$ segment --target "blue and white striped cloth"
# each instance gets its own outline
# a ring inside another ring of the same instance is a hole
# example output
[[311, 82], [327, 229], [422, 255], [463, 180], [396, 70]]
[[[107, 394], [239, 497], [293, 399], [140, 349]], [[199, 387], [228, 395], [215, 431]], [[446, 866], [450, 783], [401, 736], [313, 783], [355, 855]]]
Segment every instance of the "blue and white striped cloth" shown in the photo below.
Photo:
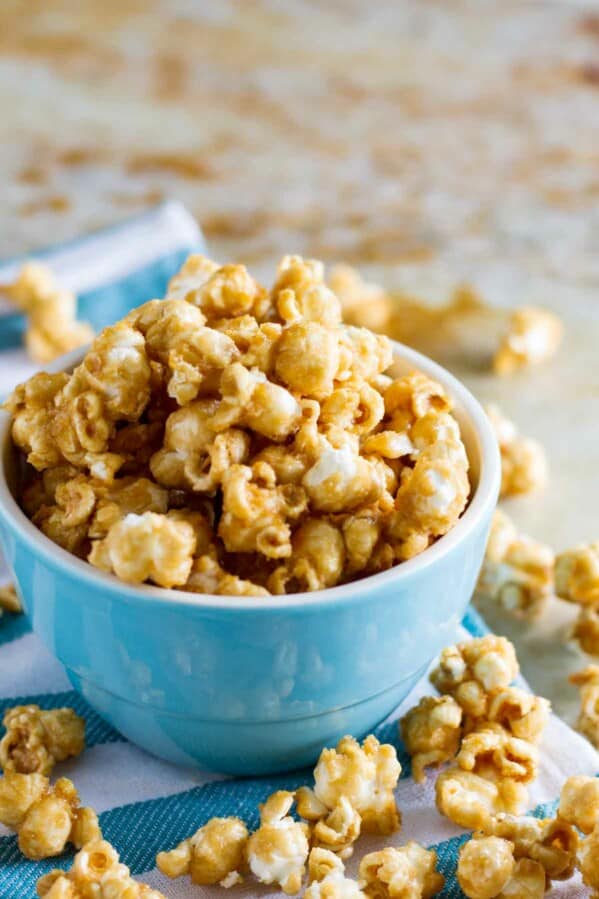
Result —
[[[132, 873], [173, 899], [223, 895], [221, 889], [192, 886], [187, 878], [169, 881], [155, 869], [155, 853], [173, 846], [213, 816], [239, 815], [253, 828], [258, 824], [258, 804], [276, 789], [292, 789], [311, 781], [311, 773], [306, 771], [266, 778], [234, 780], [161, 762], [126, 741], [89, 708], [71, 688], [64, 670], [31, 632], [24, 616], [5, 615], [0, 620], [0, 714], [14, 704], [36, 703], [45, 708], [70, 705], [87, 719], [87, 748], [81, 757], [58, 766], [55, 773], [73, 778], [84, 804], [97, 809], [105, 837], [114, 844]], [[203, 247], [201, 236], [190, 216], [180, 207], [168, 204], [130, 223], [43, 254], [62, 279], [80, 293], [80, 315], [99, 327], [123, 315], [128, 308], [155, 296], [162, 296], [168, 279], [191, 250]], [[425, 786], [415, 784], [411, 777], [409, 759], [398, 738], [397, 718], [430, 689], [425, 678], [401, 707], [375, 731], [379, 739], [396, 745], [403, 769], [396, 796], [404, 818], [401, 832], [385, 840], [363, 837], [347, 869], [354, 874], [362, 854], [385, 845], [400, 845], [412, 838], [437, 849], [440, 869], [447, 879], [441, 897], [462, 897], [454, 876], [457, 854], [465, 833], [437, 813], [434, 802], [434, 776], [430, 775]], [[542, 744], [540, 776], [531, 788], [531, 810], [543, 817], [553, 812], [563, 779], [574, 773], [594, 774], [599, 772], [599, 757], [589, 744], [553, 715]], [[36, 879], [54, 866], [69, 868], [72, 855], [41, 862], [31, 862], [20, 856], [15, 837], [0, 825], [0, 899], [28, 899], [35, 896]], [[16, 316], [4, 317], [0, 308], [0, 395], [32, 371], [18, 344], [23, 322]], [[588, 895], [578, 879], [554, 886], [551, 894], [575, 899]], [[484, 626], [474, 611], [469, 612], [456, 639], [484, 633]], [[237, 897], [268, 896], [276, 891], [248, 881], [234, 890]], [[16, 264], [0, 270], [0, 283], [8, 279]]]

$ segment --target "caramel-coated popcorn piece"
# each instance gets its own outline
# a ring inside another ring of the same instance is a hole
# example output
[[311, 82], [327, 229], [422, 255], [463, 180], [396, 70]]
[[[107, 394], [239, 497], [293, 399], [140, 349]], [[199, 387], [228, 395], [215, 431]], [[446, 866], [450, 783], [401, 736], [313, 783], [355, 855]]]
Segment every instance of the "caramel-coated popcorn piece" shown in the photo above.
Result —
[[590, 834], [599, 822], [599, 778], [580, 775], [575, 775], [568, 778], [563, 785], [560, 795], [560, 802], [558, 810], [558, 817], [575, 826], [585, 834]]
[[435, 697], [422, 697], [418, 704], [406, 713], [400, 723], [401, 735], [407, 751], [412, 756], [412, 770], [415, 783], [423, 783], [425, 779], [425, 768], [432, 765], [437, 766], [451, 759], [457, 754], [461, 737], [462, 709], [451, 696]]
[[373, 899], [430, 899], [444, 887], [445, 877], [436, 871], [437, 856], [435, 850], [426, 850], [415, 841], [411, 841], [399, 848], [388, 848], [365, 855], [360, 862], [359, 873], [359, 883], [365, 894]]
[[90, 840], [101, 836], [97, 817], [93, 810], [80, 807], [78, 793], [70, 780], [61, 777], [52, 787], [46, 777], [38, 773], [24, 774], [9, 770], [0, 779], [0, 822], [17, 832], [19, 848], [26, 857], [35, 860], [56, 856], [62, 853], [67, 843], [71, 842], [78, 848]]
[[172, 850], [158, 853], [156, 863], [160, 871], [171, 878], [190, 875], [192, 883], [202, 885], [220, 884], [228, 887], [242, 880], [241, 872], [245, 866], [245, 851], [249, 835], [246, 825], [238, 818], [212, 818], [191, 837], [183, 841]]
[[128, 867], [120, 862], [118, 853], [108, 842], [99, 838], [93, 838], [85, 844], [75, 856], [71, 869], [67, 872], [56, 869], [41, 877], [37, 883], [37, 893], [40, 899], [166, 899], [162, 893], [132, 878]]
[[549, 547], [519, 532], [506, 514], [501, 510], [495, 510], [484, 559], [476, 589], [479, 596], [498, 602], [504, 610], [517, 617], [531, 619], [541, 613], [553, 592], [554, 584], [553, 577], [554, 553]]
[[195, 530], [189, 523], [170, 516], [149, 512], [139, 515], [130, 513], [111, 527], [104, 539], [95, 541], [88, 558], [90, 563], [103, 570], [113, 572], [124, 581], [135, 584], [149, 580], [166, 588], [185, 584], [190, 574], [196, 542]]
[[0, 587], [0, 616], [3, 610], [15, 614], [22, 612], [22, 607], [15, 585], [11, 584], [7, 584]]
[[534, 744], [511, 735], [499, 725], [485, 722], [464, 737], [456, 759], [458, 765], [464, 770], [478, 774], [495, 782], [510, 780], [525, 784], [535, 779], [538, 772], [538, 750]]
[[499, 895], [499, 899], [542, 899], [545, 895], [547, 887], [547, 880], [545, 871], [541, 864], [528, 858], [523, 858], [516, 861], [512, 877]]
[[511, 879], [515, 866], [515, 860], [513, 854], [513, 844], [506, 840], [496, 837], [479, 837], [466, 841], [460, 850], [457, 871], [457, 878], [461, 888], [469, 899], [493, 899], [499, 895]]
[[489, 634], [483, 637], [468, 640], [455, 646], [445, 648], [441, 653], [438, 666], [431, 672], [430, 680], [441, 693], [452, 695], [462, 707], [465, 714], [480, 718], [486, 715], [489, 703], [489, 695], [510, 685], [518, 673], [519, 667], [513, 645], [505, 638]]
[[284, 593], [292, 581], [301, 590], [315, 590], [327, 588], [338, 583], [344, 569], [345, 557], [345, 545], [341, 530], [325, 519], [307, 518], [298, 528], [293, 535], [291, 556], [284, 566], [277, 568], [269, 579], [269, 585], [274, 593]]
[[372, 735], [368, 735], [361, 746], [352, 736], [344, 736], [335, 749], [323, 749], [314, 771], [315, 786], [314, 794], [328, 809], [333, 810], [344, 795], [362, 818], [362, 832], [388, 834], [399, 829], [401, 821], [394, 794], [401, 770], [394, 746], [382, 744]]
[[285, 386], [291, 390], [319, 400], [328, 397], [332, 392], [339, 364], [339, 339], [336, 332], [317, 322], [301, 320], [285, 329], [277, 346], [275, 365], [275, 373]]
[[16, 446], [23, 450], [29, 463], [35, 468], [41, 470], [59, 465], [63, 460], [61, 453], [55, 443], [53, 432], [53, 424], [56, 399], [68, 381], [67, 373], [48, 374], [43, 372], [34, 375], [25, 383], [17, 386], [3, 406], [12, 416], [12, 438]]
[[548, 878], [555, 880], [565, 880], [572, 876], [574, 871], [579, 838], [573, 826], [560, 818], [539, 819], [532, 816], [517, 817], [513, 814], [499, 814], [487, 821], [482, 827], [485, 834], [499, 837], [511, 841], [514, 846], [515, 859], [528, 858], [541, 864]]
[[300, 320], [320, 322], [328, 327], [337, 326], [341, 321], [341, 303], [335, 292], [324, 284], [324, 265], [317, 260], [305, 259], [299, 256], [285, 256], [278, 265], [276, 281], [271, 292], [278, 312], [285, 322], [291, 323]]
[[250, 836], [247, 847], [247, 860], [252, 873], [260, 882], [268, 884], [277, 883], [286, 894], [295, 894], [300, 890], [309, 850], [306, 825], [297, 822], [288, 815], [294, 800], [294, 793], [279, 791], [270, 796], [265, 804], [261, 806], [261, 824], [259, 829]]
[[379, 286], [365, 281], [357, 270], [347, 265], [338, 265], [331, 270], [328, 280], [329, 285], [341, 302], [343, 318], [348, 324], [369, 328], [374, 331], [384, 332], [388, 327], [393, 311], [393, 302], [390, 296]]
[[364, 899], [364, 894], [360, 889], [357, 882], [345, 876], [345, 869], [340, 857], [324, 848], [313, 848], [310, 853], [308, 863], [309, 885], [305, 891], [304, 896], [308, 899]]
[[436, 783], [436, 804], [439, 812], [455, 823], [467, 829], [481, 829], [488, 823], [492, 816], [502, 812], [517, 814], [521, 812], [525, 806], [528, 798], [527, 790], [521, 782], [505, 778], [497, 781], [492, 781], [478, 774], [455, 766], [439, 774]]
[[367, 459], [362, 457], [351, 446], [347, 445], [337, 448], [330, 445], [323, 448], [321, 453], [304, 476], [302, 482], [314, 510], [325, 513], [338, 513], [351, 510], [361, 505], [365, 505], [374, 501], [382, 494], [384, 487], [378, 469]]
[[496, 374], [503, 376], [538, 364], [552, 357], [560, 345], [563, 334], [563, 325], [557, 316], [545, 309], [529, 306], [514, 310], [510, 317], [506, 334], [502, 339], [493, 359], [493, 368]]
[[594, 891], [590, 899], [599, 898], [599, 867], [597, 860], [599, 857], [599, 824], [597, 824], [591, 834], [581, 841], [577, 862], [578, 869], [582, 875], [583, 883]]
[[486, 410], [499, 444], [502, 468], [501, 495], [508, 496], [527, 493], [546, 485], [548, 474], [547, 460], [544, 449], [537, 441], [520, 435], [513, 423], [505, 417], [496, 405], [488, 405]]
[[599, 540], [587, 545], [582, 545], [556, 555], [555, 566], [555, 586], [556, 594], [562, 599], [584, 606], [593, 606], [599, 604]]
[[590, 665], [584, 669], [571, 675], [569, 679], [571, 683], [579, 687], [581, 696], [581, 705], [576, 727], [595, 747], [599, 747], [599, 665]]
[[549, 701], [530, 692], [517, 687], [507, 687], [492, 695], [489, 702], [487, 714], [488, 722], [498, 724], [515, 737], [533, 743], [539, 743], [548, 719], [550, 708]]
[[270, 595], [269, 590], [249, 580], [230, 574], [220, 565], [216, 559], [209, 555], [203, 555], [193, 561], [190, 575], [184, 586], [185, 591], [210, 595], [251, 596], [265, 596]]
[[85, 721], [70, 708], [60, 708], [42, 711], [37, 705], [15, 706], [5, 712], [3, 722], [6, 732], [0, 743], [0, 766], [6, 771], [14, 771], [25, 774], [36, 773], [48, 776], [56, 763], [80, 754], [85, 746]]
[[329, 850], [343, 859], [347, 859], [353, 854], [354, 844], [360, 835], [361, 825], [361, 817], [345, 796], [341, 796], [335, 807], [331, 810], [315, 795], [314, 791], [307, 787], [301, 787], [296, 794], [297, 810], [299, 815], [314, 823], [311, 831], [310, 840], [312, 846]]
[[599, 656], [599, 602], [595, 606], [583, 606], [580, 610], [577, 618], [572, 629], [572, 637], [584, 652], [592, 656]]

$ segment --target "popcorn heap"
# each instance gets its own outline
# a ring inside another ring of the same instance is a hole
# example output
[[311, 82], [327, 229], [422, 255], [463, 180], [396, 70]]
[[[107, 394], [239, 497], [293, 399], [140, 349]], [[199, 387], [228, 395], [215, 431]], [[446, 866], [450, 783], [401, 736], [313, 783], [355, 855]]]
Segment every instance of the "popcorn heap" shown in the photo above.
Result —
[[94, 332], [90, 325], [76, 320], [76, 298], [71, 292], [60, 288], [50, 270], [40, 263], [31, 262], [24, 265], [14, 283], [0, 286], [0, 291], [8, 297], [28, 318], [25, 340], [27, 351], [33, 360], [41, 363], [50, 361], [59, 356], [93, 340]]
[[421, 783], [425, 780], [425, 768], [455, 759], [455, 764], [442, 772], [436, 780], [436, 800], [439, 811], [457, 824], [467, 828], [483, 828], [499, 812], [520, 813], [529, 797], [525, 785], [536, 777], [538, 765], [537, 747], [548, 716], [549, 702], [511, 685], [519, 670], [513, 646], [505, 638], [489, 635], [442, 650], [438, 667], [431, 673], [431, 681], [443, 696], [424, 698], [401, 719], [400, 726], [405, 745], [412, 758], [414, 780]]
[[240, 265], [219, 266], [201, 256], [192, 256], [170, 283], [165, 301], [152, 300], [100, 334], [73, 374], [38, 374], [16, 389], [6, 406], [13, 415], [12, 437], [33, 468], [21, 504], [37, 526], [60, 546], [131, 583], [145, 582], [203, 593], [259, 595], [321, 589], [378, 571], [418, 554], [455, 525], [469, 498], [468, 463], [450, 401], [439, 384], [416, 372], [394, 379], [385, 374], [392, 361], [390, 342], [363, 328], [342, 326], [340, 302], [325, 282], [321, 263], [285, 256], [270, 293]]

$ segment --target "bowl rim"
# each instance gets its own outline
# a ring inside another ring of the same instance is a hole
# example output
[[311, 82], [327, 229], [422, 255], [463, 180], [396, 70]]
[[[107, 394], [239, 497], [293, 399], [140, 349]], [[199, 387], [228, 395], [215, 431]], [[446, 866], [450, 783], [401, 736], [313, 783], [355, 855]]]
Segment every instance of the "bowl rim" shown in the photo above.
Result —
[[[254, 612], [259, 610], [292, 609], [358, 600], [372, 589], [388, 587], [404, 582], [433, 565], [449, 553], [469, 536], [496, 504], [499, 493], [501, 466], [498, 445], [489, 420], [480, 403], [463, 383], [446, 369], [423, 354], [392, 339], [393, 355], [441, 383], [454, 400], [471, 425], [479, 444], [480, 466], [478, 483], [465, 511], [453, 528], [420, 554], [381, 572], [344, 584], [317, 591], [267, 596], [239, 596], [203, 594], [145, 584], [137, 585], [129, 584], [73, 555], [46, 537], [27, 517], [12, 495], [6, 477], [6, 451], [11, 438], [10, 431], [11, 417], [7, 411], [0, 410], [0, 513], [7, 524], [30, 546], [32, 553], [44, 556], [54, 567], [61, 566], [72, 569], [73, 575], [102, 589], [122, 601], [133, 602], [165, 602], [170, 609], [178, 607]], [[80, 362], [89, 347], [83, 347], [63, 356], [46, 367], [47, 372], [67, 370]]]

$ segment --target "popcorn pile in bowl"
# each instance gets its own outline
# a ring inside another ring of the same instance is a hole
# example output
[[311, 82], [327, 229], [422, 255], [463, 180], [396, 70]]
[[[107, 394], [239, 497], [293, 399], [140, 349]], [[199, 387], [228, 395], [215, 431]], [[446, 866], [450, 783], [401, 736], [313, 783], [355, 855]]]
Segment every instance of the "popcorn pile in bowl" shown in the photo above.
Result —
[[449, 397], [440, 385], [417, 371], [395, 379], [387, 374], [392, 362], [391, 342], [365, 328], [342, 325], [340, 300], [325, 282], [322, 263], [291, 256], [282, 259], [271, 291], [259, 285], [242, 265], [220, 266], [201, 256], [191, 256], [170, 283], [164, 300], [151, 300], [99, 334], [73, 373], [37, 374], [16, 389], [5, 405], [13, 417], [12, 437], [29, 464], [20, 499], [23, 509], [44, 534], [70, 552], [132, 584], [151, 582], [164, 587], [209, 594], [262, 595], [318, 590], [384, 570], [419, 553], [454, 526], [466, 506], [470, 491], [467, 457]]

